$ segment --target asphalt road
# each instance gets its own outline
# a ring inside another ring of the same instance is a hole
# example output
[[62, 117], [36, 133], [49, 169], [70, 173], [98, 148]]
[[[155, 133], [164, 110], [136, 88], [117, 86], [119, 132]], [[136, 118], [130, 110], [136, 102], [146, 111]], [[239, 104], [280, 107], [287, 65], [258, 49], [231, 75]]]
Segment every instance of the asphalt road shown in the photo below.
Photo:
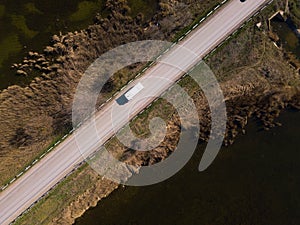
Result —
[[[118, 130], [128, 122], [128, 118], [132, 118], [150, 103], [154, 98], [148, 96], [158, 96], [171, 86], [171, 85], [183, 75], [183, 71], [187, 71], [191, 68], [213, 49], [244, 23], [249, 18], [265, 5], [270, 0], [247, 0], [243, 3], [238, 0], [231, 0], [195, 30], [193, 31], [183, 40], [179, 43], [185, 48], [175, 46], [165, 55], [161, 59], [162, 62], [156, 64], [147, 71], [144, 76], [131, 83], [119, 96], [124, 93], [137, 82], [141, 82], [145, 88], [131, 101], [127, 104], [120, 106], [113, 100], [102, 109], [95, 117], [95, 126], [91, 123], [83, 124], [74, 134], [70, 136], [20, 178], [4, 191], [0, 195], [0, 224], [9, 224], [69, 173], [74, 169], [74, 167], [84, 160], [83, 155], [88, 155], [92, 153], [114, 134], [114, 130]], [[113, 117], [111, 115], [112, 108], [115, 113]], [[80, 143], [80, 151], [78, 143]]]

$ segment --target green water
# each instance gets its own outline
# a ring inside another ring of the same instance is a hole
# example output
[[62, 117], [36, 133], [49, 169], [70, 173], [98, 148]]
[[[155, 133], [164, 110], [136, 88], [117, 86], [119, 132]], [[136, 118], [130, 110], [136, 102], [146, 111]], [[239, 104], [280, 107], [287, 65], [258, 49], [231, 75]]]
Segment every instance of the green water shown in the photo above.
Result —
[[[300, 38], [295, 34], [290, 26], [285, 22], [278, 20], [273, 20], [271, 23], [273, 31], [276, 33], [277, 33], [284, 48], [293, 53], [300, 59]], [[290, 21], [291, 23], [293, 22], [291, 21]]]
[[[104, 10], [105, 0], [88, 0], [84, 1], [80, 0], [0, 0], [0, 90], [14, 84], [24, 85], [29, 83], [34, 76], [38, 76], [38, 74], [32, 74], [32, 76], [26, 77], [17, 76], [14, 70], [10, 68], [13, 63], [20, 63], [28, 51], [35, 51], [42, 52], [45, 46], [49, 44], [52, 35], [72, 31], [83, 29], [93, 22], [93, 19], [98, 12], [104, 16], [108, 14]], [[154, 13], [158, 6], [158, 0], [128, 0], [128, 4], [132, 8], [131, 15], [134, 16], [141, 12], [145, 15], [145, 18], [150, 18]]]
[[247, 128], [247, 134], [239, 137], [234, 145], [223, 149], [209, 169], [201, 173], [197, 169], [203, 149], [201, 145], [194, 156], [184, 169], [167, 181], [147, 187], [131, 187], [121, 188], [99, 203], [97, 207], [88, 211], [76, 221], [76, 225], [133, 225], [137, 224], [146, 225], [160, 224], [165, 225], [199, 225], [214, 224], [234, 225], [243, 224], [248, 225], [252, 224], [259, 225], [300, 224], [300, 147], [299, 131], [300, 123], [300, 112], [289, 112], [282, 115], [279, 120], [285, 125], [277, 127], [268, 132], [262, 131], [253, 120]]
[[[299, 176], [300, 142], [299, 137], [300, 113], [286, 113], [280, 119], [285, 126], [276, 128], [269, 132], [259, 131], [255, 123], [251, 123], [245, 136], [241, 136], [233, 146], [223, 149], [213, 164], [207, 171], [200, 174], [197, 170], [203, 147], [201, 145], [192, 159], [182, 171], [170, 179], [162, 183], [148, 187], [138, 188], [134, 187], [122, 188], [116, 191], [106, 199], [100, 202], [98, 206], [84, 214], [77, 222], [78, 225], [109, 224], [207, 224], [300, 224], [300, 181]], [[52, 35], [58, 33], [79, 30], [92, 23], [92, 20], [96, 13], [103, 11], [103, 0], [91, 0], [87, 1], [77, 0], [38, 0], [0, 0], [0, 90], [12, 84], [27, 84], [33, 77], [17, 77], [10, 68], [13, 63], [21, 61], [28, 51], [41, 51], [49, 42]], [[146, 16], [151, 16], [157, 7], [157, 0], [129, 0], [133, 16], [142, 10]], [[299, 44], [286, 25], [282, 24], [278, 28], [282, 39], [299, 56]]]
[[49, 1], [43, 0], [0, 0], [0, 89], [6, 88], [8, 86], [14, 84], [27, 84], [33, 77], [28, 77], [26, 78], [15, 75], [15, 70], [10, 69], [11, 65], [16, 62], [19, 63], [28, 51], [42, 51], [44, 47], [48, 44], [52, 35], [61, 32], [73, 31], [81, 29], [92, 23], [92, 20], [98, 11], [101, 12], [103, 5], [103, 0], [91, 0], [87, 1], [77, 0], [53, 0]]

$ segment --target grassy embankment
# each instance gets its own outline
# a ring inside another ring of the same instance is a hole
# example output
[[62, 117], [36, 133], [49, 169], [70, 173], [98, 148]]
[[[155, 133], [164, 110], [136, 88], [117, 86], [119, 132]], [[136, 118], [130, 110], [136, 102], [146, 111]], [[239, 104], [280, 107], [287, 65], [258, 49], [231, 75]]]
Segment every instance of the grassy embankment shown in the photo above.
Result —
[[[252, 73], [261, 74], [261, 69], [267, 67], [273, 68], [274, 70], [285, 71], [285, 74], [282, 74], [283, 80], [286, 86], [295, 86], [299, 85], [296, 81], [287, 79], [291, 71], [289, 67], [283, 59], [280, 53], [269, 40], [262, 29], [260, 32], [254, 25], [254, 22], [251, 22], [240, 32], [211, 56], [206, 60], [217, 76], [220, 81], [227, 81], [237, 74], [245, 74]], [[34, 206], [32, 210], [17, 221], [17, 224], [50, 224], [53, 218], [63, 217], [61, 210], [67, 207], [78, 200], [79, 196], [86, 192], [87, 189], [99, 191], [95, 187], [102, 182], [99, 176], [89, 167], [84, 165], [56, 187], [49, 195]], [[150, 119], [157, 116], [167, 119], [172, 115], [173, 109], [167, 104], [163, 100], [159, 100], [154, 104], [132, 123], [132, 127], [141, 135], [146, 135], [148, 132], [141, 128], [147, 127], [144, 123]], [[198, 87], [194, 84], [188, 76], [179, 83], [191, 94], [199, 91]], [[118, 146], [118, 142], [114, 138], [105, 146], [109, 149], [113, 149]], [[265, 79], [262, 75], [259, 79]], [[84, 200], [88, 201], [89, 197]], [[271, 11], [270, 7], [267, 11]], [[269, 14], [269, 12], [263, 14]], [[276, 80], [271, 82], [277, 82]]]
[[[84, 166], [85, 169], [81, 169], [77, 171], [64, 181], [58, 185], [58, 186], [48, 197], [37, 204], [30, 212], [30, 214], [34, 214], [33, 218], [38, 218], [42, 219], [36, 221], [50, 221], [50, 218], [57, 216], [60, 211], [60, 209], [67, 205], [79, 195], [83, 192], [80, 190], [85, 190], [91, 187], [87, 184], [92, 184], [95, 180], [97, 176], [91, 169]], [[110, 93], [106, 93], [106, 99], [113, 95], [113, 93], [120, 89], [120, 87], [124, 86], [136, 73], [127, 69], [124, 69], [114, 76], [114, 88]], [[184, 29], [184, 31], [179, 32], [174, 39], [177, 39], [187, 30], [201, 18], [209, 12], [208, 8], [214, 8], [216, 1], [215, 0], [213, 4], [207, 3], [204, 4], [203, 11], [201, 15], [197, 15], [197, 18], [193, 24]], [[163, 107], [166, 109], [159, 112], [163, 112], [164, 116], [160, 114], [161, 117], [166, 119], [170, 117], [170, 110], [166, 111], [167, 107]], [[80, 180], [81, 184], [85, 184], [86, 186], [79, 185], [75, 187], [70, 182], [73, 178]], [[142, 70], [146, 65], [139, 65], [135, 70]], [[148, 113], [149, 109], [137, 120], [143, 119]], [[27, 221], [23, 219], [17, 222], [21, 224], [21, 221]], [[71, 191], [64, 193], [67, 188]], [[81, 176], [82, 170], [84, 171], [84, 176]], [[160, 104], [161, 100], [156, 103]], [[49, 212], [54, 212], [52, 213], [49, 216]], [[138, 9], [134, 9], [134, 12]], [[37, 206], [41, 204], [41, 207]], [[35, 210], [38, 209], [38, 212]]]
[[[53, 144], [67, 133], [69, 132], [70, 126], [65, 126], [50, 134], [45, 135], [47, 138], [40, 136], [40, 138], [29, 135], [25, 132], [30, 132], [44, 134], [46, 130], [50, 130], [54, 129], [52, 125], [53, 117], [42, 111], [44, 110], [42, 106], [32, 101], [31, 103], [35, 105], [36, 111], [42, 110], [39, 113], [35, 112], [34, 110], [30, 110], [31, 107], [20, 106], [18, 100], [11, 98], [11, 96], [4, 96], [8, 99], [3, 99], [3, 103], [0, 104], [4, 108], [3, 113], [12, 120], [3, 119], [5, 122], [5, 127], [3, 124], [3, 130], [9, 131], [5, 138], [3, 138], [3, 149], [4, 153], [2, 158], [4, 162], [0, 167], [1, 174], [0, 178], [0, 182], [3, 186], [7, 184], [19, 174], [24, 171], [27, 166], [31, 164], [48, 150]], [[111, 96], [131, 79], [135, 76], [136, 72], [145, 65], [140, 64], [134, 68], [126, 69], [119, 72], [114, 78], [113, 90], [108, 92], [103, 95], [103, 102]], [[208, 2], [202, 1], [192, 8], [189, 17], [194, 18], [200, 18], [208, 13], [213, 6], [215, 6], [218, 0]], [[157, 9], [157, 4], [154, 4], [152, 0], [147, 3], [155, 5], [147, 6], [143, 1], [134, 2], [136, 1], [129, 1], [130, 6], [134, 6], [130, 13], [135, 16], [139, 11], [148, 10], [144, 13], [146, 18], [150, 18], [152, 13]], [[82, 18], [86, 19], [86, 11], [95, 6], [95, 4], [87, 4], [83, 3], [78, 5], [78, 10], [70, 16], [71, 19], [76, 20]], [[174, 17], [180, 17], [176, 23], [180, 25], [181, 18], [188, 16], [186, 14], [176, 12], [174, 13], [168, 11], [168, 9], [165, 3], [159, 5], [164, 8], [164, 15], [169, 13]], [[9, 112], [5, 109], [10, 107], [11, 102], [14, 102], [16, 110], [14, 111], [23, 112], [22, 117], [17, 113]], [[169, 24], [162, 25], [162, 32], [171, 32], [171, 34], [175, 34], [179, 29], [168, 31]], [[23, 129], [24, 137], [18, 137], [12, 133], [14, 132], [18, 134], [15, 127]], [[16, 145], [14, 139], [21, 141], [27, 137], [31, 137], [31, 140]], [[24, 102], [34, 99], [31, 96], [28, 100], [26, 95], [32, 93], [24, 93]], [[32, 89], [34, 91], [40, 87], [35, 86], [28, 89]], [[12, 124], [14, 119], [18, 121], [23, 121], [20, 125], [20, 122]], [[27, 92], [23, 90], [14, 90], [20, 93]], [[171, 36], [171, 40], [176, 40], [176, 37]], [[39, 114], [39, 117], [33, 116], [35, 113]], [[50, 104], [53, 108], [57, 107], [51, 103]], [[35, 124], [33, 129], [31, 128], [31, 124]], [[168, 21], [172, 24], [172, 19]], [[54, 92], [51, 88], [49, 92]], [[28, 120], [33, 120], [31, 121], [28, 125]], [[9, 90], [13, 91], [16, 87]], [[29, 112], [24, 113], [25, 109]], [[47, 120], [49, 123], [42, 122]], [[58, 118], [62, 116], [57, 114]], [[49, 84], [47, 88], [53, 84]], [[31, 143], [32, 142], [39, 142], [37, 143]]]
[[291, 17], [293, 21], [299, 30], [300, 28], [300, 2], [296, 0], [290, 0], [289, 2]]
[[[52, 141], [48, 142], [43, 142], [39, 143], [39, 150], [36, 155], [36, 150], [28, 152], [26, 150], [26, 154], [23, 153], [21, 158], [19, 157], [11, 157], [9, 156], [4, 159], [9, 163], [6, 164], [12, 165], [12, 168], [7, 169], [3, 168], [3, 172], [0, 178], [0, 184], [5, 185], [11, 181], [18, 174], [24, 171], [26, 167], [30, 165], [37, 159], [42, 155], [59, 140], [66, 134], [67, 134], [70, 128], [66, 127], [65, 126], [64, 131], [60, 131], [53, 137]], [[141, 64], [135, 67], [130, 69], [126, 68], [118, 72], [114, 77], [114, 82], [113, 89], [103, 95], [103, 101], [109, 98], [129, 81], [133, 78], [138, 70], [142, 70], [145, 65]], [[143, 11], [150, 8], [153, 12], [149, 13], [149, 10], [145, 12], [146, 16], [150, 18], [150, 14], [154, 12], [154, 9], [157, 5], [149, 7], [144, 2], [138, 1], [136, 5], [134, 1], [129, 1], [130, 5], [135, 7], [130, 11], [133, 16], [139, 13], [137, 11]], [[77, 12], [71, 15], [71, 18], [77, 20], [82, 17], [86, 18], [86, 10], [92, 5], [86, 4], [80, 4]], [[208, 13], [210, 8], [213, 8], [216, 4], [217, 0], [210, 3], [203, 1], [201, 7], [201, 13], [194, 14], [198, 18], [200, 18]], [[178, 35], [172, 38], [174, 40], [178, 39]], [[154, 4], [153, 1], [148, 1], [149, 4]], [[183, 32], [178, 32], [181, 34]], [[20, 154], [16, 153], [14, 154]]]
[[[0, 186], [7, 184], [19, 174], [25, 171], [25, 168], [31, 165], [37, 159], [42, 155], [47, 152], [49, 148], [53, 147], [56, 142], [64, 137], [65, 134], [68, 134], [72, 127], [68, 126], [62, 128], [52, 136], [50, 141], [39, 140], [39, 150], [34, 147], [29, 151], [28, 150], [24, 151], [25, 147], [29, 147], [21, 144], [17, 151], [11, 154], [4, 154], [2, 159], [6, 162], [5, 166], [3, 163], [0, 167], [1, 174], [0, 179]], [[78, 9], [74, 13], [70, 15], [68, 19], [77, 23], [88, 20], [89, 19], [96, 14], [96, 9], [103, 11], [103, 4], [98, 3], [102, 1], [94, 2], [88, 2], [84, 1], [78, 4]], [[115, 77], [114, 89], [109, 92], [104, 94], [104, 99], [108, 99], [115, 92], [121, 87], [125, 85], [128, 79], [132, 79], [135, 73], [133, 69], [130, 73], [127, 68], [118, 72]], [[131, 12], [131, 14], [136, 15], [139, 9], [143, 9], [147, 8], [149, 9], [146, 13], [146, 18], [150, 17], [154, 13], [154, 9], [157, 9], [157, 4], [155, 4], [151, 1], [154, 5], [148, 6], [142, 1], [138, 1], [134, 8]], [[15, 118], [11, 115], [11, 121], [5, 121], [5, 123], [10, 122], [12, 123]], [[48, 129], [45, 127], [39, 128], [43, 134], [43, 129]], [[0, 18], [2, 14], [2, 8], [0, 8]], [[6, 107], [4, 103], [5, 98], [1, 106]], [[136, 2], [130, 1], [132, 5]], [[7, 140], [7, 142], [12, 142], [12, 140]], [[105, 10], [104, 14], [108, 14]], [[25, 117], [27, 113], [24, 113], [24, 117]], [[36, 124], [40, 123], [37, 120]], [[8, 148], [4, 148], [5, 151]], [[19, 157], [21, 153], [22, 157]], [[39, 72], [33, 71], [35, 73]]]

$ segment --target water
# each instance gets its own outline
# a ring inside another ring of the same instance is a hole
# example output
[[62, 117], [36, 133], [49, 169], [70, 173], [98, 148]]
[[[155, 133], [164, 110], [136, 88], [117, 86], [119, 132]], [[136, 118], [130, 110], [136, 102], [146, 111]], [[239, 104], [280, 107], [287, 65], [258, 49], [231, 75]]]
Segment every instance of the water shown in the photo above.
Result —
[[[254, 122], [249, 125], [247, 135], [239, 137], [236, 143], [228, 148], [224, 148], [214, 163], [207, 171], [200, 174], [197, 170], [203, 147], [201, 145], [192, 159], [182, 171], [170, 179], [162, 183], [148, 187], [139, 188], [135, 187], [122, 188], [114, 192], [106, 199], [101, 201], [97, 207], [87, 212], [77, 221], [77, 225], [88, 224], [119, 224], [228, 224], [299, 224], [300, 185], [299, 172], [299, 139], [300, 113], [290, 113], [283, 114], [280, 119], [285, 126], [276, 128], [269, 132], [260, 131]], [[0, 0], [0, 90], [12, 84], [25, 85], [31, 81], [33, 77], [17, 77], [10, 68], [13, 63], [21, 61], [28, 51], [41, 51], [49, 42], [52, 35], [58, 33], [79, 30], [91, 23], [96, 13], [103, 10], [103, 0], [90, 0], [86, 1], [78, 0]], [[299, 56], [300, 52], [299, 42], [285, 23], [276, 23], [275, 27], [284, 44]], [[142, 10], [149, 18], [157, 7], [157, 0], [129, 0], [133, 16]]]
[[192, 159], [183, 170], [170, 179], [162, 183], [146, 187], [131, 187], [121, 188], [111, 194], [108, 198], [101, 201], [98, 206], [88, 211], [76, 221], [76, 225], [98, 225], [103, 224], [107, 225], [160, 224], [168, 225], [183, 224], [233, 224], [300, 224], [300, 178], [299, 174], [300, 166], [300, 141], [299, 137], [300, 117], [300, 112], [289, 112], [283, 114], [278, 120], [283, 123], [283, 127], [277, 127], [268, 132], [262, 131], [253, 120], [247, 128], [247, 134], [239, 137], [234, 145], [227, 148], [223, 148], [211, 167], [206, 171], [201, 173], [197, 171], [203, 148], [201, 145]]
[[[13, 63], [20, 63], [28, 51], [36, 51], [41, 52], [45, 46], [49, 44], [52, 35], [72, 31], [83, 29], [93, 22], [93, 19], [98, 12], [104, 16], [108, 14], [104, 10], [105, 0], [26, 0], [0, 0], [0, 90], [14, 84], [25, 85], [29, 83], [33, 78], [40, 74], [33, 74], [27, 77], [17, 76], [15, 71], [10, 68]], [[158, 0], [128, 0], [129, 6], [132, 8], [131, 15], [136, 16], [139, 12], [143, 12], [146, 18], [152, 17], [158, 6]]]
[[63, 32], [79, 30], [92, 23], [92, 20], [96, 14], [97, 11], [101, 11], [103, 7], [103, 0], [91, 0], [87, 1], [77, 0], [50, 0], [0, 0], [0, 89], [6, 88], [8, 86], [14, 84], [25, 84], [31, 81], [36, 74], [30, 77], [22, 77], [15, 75], [15, 70], [10, 69], [11, 65], [16, 62], [21, 62], [21, 59], [25, 56], [28, 51], [41, 51], [49, 42], [52, 35], [57, 34], [61, 31]]
[[278, 19], [273, 19], [271, 23], [273, 31], [278, 35], [282, 43], [284, 48], [288, 51], [292, 52], [293, 53], [300, 59], [300, 40], [295, 33], [294, 31], [293, 33], [293, 29], [295, 29], [293, 22], [290, 19], [286, 22], [282, 21]]

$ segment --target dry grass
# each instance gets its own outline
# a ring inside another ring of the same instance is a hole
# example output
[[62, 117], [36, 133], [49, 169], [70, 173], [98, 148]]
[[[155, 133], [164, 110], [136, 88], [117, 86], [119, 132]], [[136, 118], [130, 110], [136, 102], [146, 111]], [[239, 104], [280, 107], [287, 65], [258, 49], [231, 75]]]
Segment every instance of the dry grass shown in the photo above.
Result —
[[[43, 74], [41, 77], [37, 78], [28, 86], [24, 88], [17, 86], [13, 86], [0, 92], [0, 157], [2, 162], [0, 166], [0, 184], [4, 185], [14, 177], [46, 150], [56, 139], [60, 137], [71, 128], [71, 110], [73, 95], [75, 91], [77, 83], [86, 67], [101, 53], [125, 41], [129, 42], [145, 38], [174, 39], [174, 35], [187, 26], [194, 20], [201, 15], [203, 15], [219, 1], [196, 0], [190, 1], [185, 0], [178, 2], [163, 0], [162, 3], [169, 9], [174, 8], [170, 12], [161, 6], [157, 16], [161, 19], [161, 27], [158, 31], [156, 25], [143, 33], [143, 26], [145, 25], [133, 23], [131, 18], [115, 13], [115, 17], [110, 20], [103, 21], [105, 25], [97, 26], [92, 29], [92, 35], [97, 35], [97, 42], [87, 43], [86, 39], [88, 35], [84, 32], [77, 35], [69, 34], [62, 37], [56, 37], [53, 47], [55, 49], [59, 49], [59, 54], [53, 53], [48, 57], [46, 54], [45, 58], [50, 61], [50, 65], [66, 61], [61, 67], [64, 67], [57, 71]], [[116, 91], [130, 80], [143, 65], [142, 63], [134, 68], [126, 68], [116, 74], [113, 83], [113, 88], [103, 96], [99, 103], [103, 102], [108, 98]], [[117, 19], [123, 20], [128, 25], [125, 29]], [[106, 26], [111, 23], [118, 29], [114, 30]], [[71, 44], [81, 46], [74, 51]], [[118, 5], [118, 10], [122, 11], [122, 4]], [[69, 42], [68, 47], [64, 47], [66, 41]], [[71, 54], [67, 61], [66, 59], [66, 54]], [[109, 28], [109, 32], [103, 31]], [[57, 39], [65, 40], [57, 42]]]
[[[294, 71], [289, 67], [285, 61], [284, 56], [269, 40], [265, 33], [256, 29], [252, 22], [237, 36], [231, 40], [207, 60], [207, 62], [218, 78], [228, 89], [223, 91], [228, 94], [237, 93], [237, 95], [242, 93], [239, 88], [245, 88], [242, 84], [246, 85], [253, 82], [267, 84], [268, 89], [279, 87], [291, 87], [299, 81], [294, 75]], [[17, 224], [54, 224], [66, 223], [72, 221], [71, 216], [75, 217], [79, 214], [72, 214], [72, 207], [77, 212], [82, 212], [90, 201], [94, 203], [95, 195], [91, 194], [91, 190], [95, 190], [96, 195], [101, 195], [103, 190], [95, 188], [99, 183], [99, 177], [90, 167], [83, 167], [73, 174], [52, 191], [50, 195], [37, 204], [31, 211], [18, 220]], [[166, 104], [165, 100], [160, 100], [147, 110], [131, 124], [133, 129], [139, 136], [147, 136], [148, 132], [147, 128], [148, 122], [151, 118], [158, 116], [170, 121], [174, 112], [174, 108]], [[196, 101], [199, 96], [199, 87], [193, 83], [189, 77], [185, 77], [180, 83]], [[130, 70], [125, 70], [120, 72], [119, 77], [115, 79], [116, 87], [121, 86], [126, 83], [128, 78], [133, 76], [134, 73], [128, 73]], [[107, 148], [112, 150], [120, 148], [120, 152], [127, 149], [120, 147], [120, 143], [115, 139], [113, 139], [107, 144]], [[83, 201], [77, 202], [84, 193], [89, 193]], [[241, 83], [237, 86], [232, 80]], [[61, 212], [66, 207], [68, 211]], [[257, 90], [259, 96], [261, 90]], [[112, 190], [108, 188], [107, 193]]]
[[[233, 77], [240, 77], [245, 80], [242, 82], [247, 83], [247, 76], [251, 77], [254, 73], [257, 79], [261, 79], [261, 83], [280, 87], [281, 85], [288, 86], [296, 78], [290, 75], [294, 73], [283, 59], [283, 54], [277, 50], [264, 33], [253, 28], [255, 24], [250, 24], [247, 29], [240, 33], [240, 35], [232, 39], [229, 43], [208, 59], [208, 63], [212, 68], [219, 79], [225, 83], [230, 82]], [[89, 167], [84, 167], [81, 171], [75, 173], [52, 192], [50, 196], [45, 199], [37, 205], [16, 224], [50, 224], [54, 217], [64, 217], [61, 213], [61, 209], [66, 207], [76, 200], [83, 192], [91, 187], [91, 183], [97, 182], [97, 177]], [[158, 116], [168, 120], [174, 111], [172, 107], [165, 104], [164, 100], [160, 100], [145, 112], [132, 123], [132, 128], [138, 134], [143, 136], [147, 134], [147, 121], [152, 118]], [[187, 76], [180, 84], [192, 95], [198, 93], [199, 89]], [[107, 149], [113, 149], [120, 148], [120, 144], [115, 138], [107, 144]], [[262, 74], [262, 69], [269, 70], [271, 76], [267, 77]]]
[[[17, 225], [26, 224], [37, 225], [48, 224], [52, 224], [54, 223], [53, 219], [62, 213], [62, 208], [66, 210], [70, 203], [80, 200], [77, 196], [81, 196], [88, 190], [95, 189], [95, 187], [100, 185], [100, 182], [102, 188], [97, 191], [99, 191], [97, 195], [103, 194], [103, 188], [108, 192], [105, 194], [109, 194], [116, 186], [111, 184], [112, 182], [101, 180], [99, 176], [90, 167], [83, 166], [82, 168], [74, 173], [56, 187], [48, 196], [43, 199], [32, 208], [28, 214], [26, 214], [16, 222]], [[88, 204], [92, 204], [91, 200], [86, 202]], [[55, 224], [59, 224], [58, 220]]]

